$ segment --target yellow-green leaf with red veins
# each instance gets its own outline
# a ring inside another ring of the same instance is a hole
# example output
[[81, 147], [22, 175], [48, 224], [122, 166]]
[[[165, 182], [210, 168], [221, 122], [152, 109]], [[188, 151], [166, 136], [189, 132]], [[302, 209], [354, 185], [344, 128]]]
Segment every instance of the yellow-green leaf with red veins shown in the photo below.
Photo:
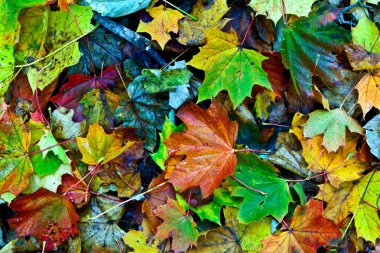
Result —
[[66, 197], [44, 189], [40, 189], [35, 193], [17, 198], [11, 202], [10, 206], [17, 214], [10, 219], [8, 219], [8, 223], [11, 228], [16, 230], [18, 236], [33, 236], [37, 238], [41, 245], [46, 242], [45, 250], [51, 251], [60, 245], [71, 236], [75, 236], [79, 232], [76, 224], [80, 219], [72, 204]]
[[330, 111], [320, 110], [316, 110], [309, 114], [309, 118], [304, 127], [304, 137], [308, 138], [312, 138], [320, 134], [323, 134], [323, 140], [322, 145], [326, 148], [328, 152], [336, 152], [340, 146], [344, 146], [346, 143], [346, 128], [353, 132], [364, 135], [364, 131], [362, 127], [358, 122], [358, 121], [350, 117], [344, 110], [340, 109], [335, 109]]
[[168, 8], [161, 5], [160, 6], [147, 9], [147, 11], [153, 19], [151, 22], [147, 23], [140, 21], [139, 28], [138, 26], [137, 32], [146, 32], [150, 34], [152, 38], [152, 40], [156, 40], [161, 47], [163, 49], [168, 41], [171, 39], [170, 32], [178, 33], [178, 21], [185, 16], [178, 11]]
[[29, 182], [29, 178], [33, 172], [33, 166], [28, 156], [29, 146], [31, 138], [31, 133], [26, 131], [22, 118], [15, 115], [11, 112], [7, 112], [0, 121], [0, 195], [5, 192], [10, 192], [17, 195], [27, 188]]
[[180, 108], [177, 115], [185, 124], [187, 128], [186, 131], [174, 133], [164, 142], [168, 148], [170, 156], [185, 155], [185, 159], [176, 164], [175, 168], [169, 180], [173, 185], [180, 187], [181, 191], [193, 187], [200, 187], [204, 198], [210, 196], [212, 193], [226, 177], [233, 174], [237, 163], [237, 159], [234, 153], [234, 146], [237, 138], [238, 126], [236, 122], [229, 120], [226, 109], [220, 104], [214, 100], [208, 109], [204, 110], [191, 102], [186, 104]]
[[235, 108], [247, 97], [251, 97], [252, 87], [256, 84], [272, 91], [272, 88], [266, 73], [262, 68], [262, 61], [267, 58], [254, 50], [242, 48], [236, 32], [232, 30], [228, 33], [223, 32], [218, 29], [206, 30], [207, 44], [200, 48], [200, 52], [196, 55], [193, 58], [188, 64], [194, 67], [205, 71], [205, 78], [203, 83], [199, 88], [198, 101], [202, 101], [217, 96], [221, 90], [227, 90]]
[[168, 198], [167, 200], [167, 204], [159, 206], [155, 211], [155, 214], [164, 220], [164, 221], [157, 229], [156, 235], [161, 238], [165, 239], [165, 238], [173, 237], [172, 247], [173, 252], [182, 252], [187, 250], [189, 246], [193, 245], [196, 246], [199, 234], [196, 228], [196, 224], [193, 220], [192, 216], [187, 215], [183, 207], [176, 201], [172, 199]]
[[86, 138], [80, 137], [76, 137], [79, 149], [83, 156], [82, 161], [90, 165], [95, 165], [99, 163], [104, 164], [120, 155], [130, 147], [133, 145], [134, 141], [129, 141], [123, 146], [123, 140], [117, 137], [114, 133], [106, 134], [103, 128], [99, 124], [95, 123], [95, 124], [89, 126], [89, 130]]
[[287, 231], [283, 232], [278, 235], [274, 235], [263, 240], [264, 248], [262, 253], [284, 252], [291, 253], [302, 253], [317, 252], [317, 249], [322, 246], [336, 245], [341, 235], [341, 232], [337, 226], [331, 221], [322, 216], [323, 208], [323, 202], [312, 199], [304, 206], [297, 206], [294, 213], [292, 220]]

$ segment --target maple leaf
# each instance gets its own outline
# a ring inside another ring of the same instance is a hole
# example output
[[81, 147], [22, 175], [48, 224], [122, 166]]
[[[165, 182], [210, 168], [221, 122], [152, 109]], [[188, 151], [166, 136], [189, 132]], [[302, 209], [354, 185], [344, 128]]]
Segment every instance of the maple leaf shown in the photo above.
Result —
[[192, 245], [197, 245], [197, 239], [199, 234], [196, 228], [196, 224], [193, 219], [190, 215], [186, 215], [186, 213], [182, 206], [176, 201], [172, 199], [168, 198], [166, 205], [161, 205], [155, 210], [155, 214], [164, 220], [163, 224], [157, 227], [157, 236], [164, 239], [169, 237], [173, 237], [172, 248], [173, 252], [179, 252], [186, 251], [187, 248]]
[[163, 49], [168, 41], [171, 39], [169, 32], [178, 33], [178, 21], [185, 16], [178, 11], [161, 5], [157, 7], [149, 8], [146, 10], [150, 15], [154, 19], [150, 22], [146, 23], [141, 20], [136, 32], [146, 32], [150, 34], [153, 40], [157, 41], [160, 46]]
[[80, 100], [80, 105], [84, 107], [83, 114], [86, 118], [86, 123], [90, 125], [91, 124], [97, 123], [108, 129], [114, 127], [114, 113], [121, 99], [118, 95], [108, 90], [97, 89], [93, 89], [85, 94], [81, 101]]
[[165, 115], [169, 110], [168, 102], [163, 95], [155, 94], [153, 95], [148, 93], [141, 82], [142, 80], [142, 76], [138, 76], [128, 87], [128, 95], [129, 97], [122, 100], [119, 107], [116, 108], [115, 115], [115, 119], [122, 122], [124, 126], [136, 128], [136, 133], [145, 143], [145, 148], [152, 152], [156, 144], [156, 129], [161, 129], [163, 122], [164, 124]]
[[378, 140], [380, 139], [380, 115], [377, 115], [367, 123], [364, 127], [366, 130], [366, 139], [367, 143], [370, 148], [372, 154], [378, 158], [380, 159], [380, 144]]
[[379, 30], [376, 25], [376, 23], [371, 21], [371, 20], [364, 16], [365, 17], [361, 18], [356, 26], [352, 28], [352, 41], [356, 44], [361, 46], [365, 48], [367, 52], [376, 53], [380, 53], [380, 43], [378, 43], [378, 35], [380, 31]]
[[[162, 223], [162, 219], [155, 215], [155, 211], [158, 207], [167, 203], [167, 198], [176, 199], [174, 188], [171, 184], [166, 184], [152, 191], [145, 196], [147, 196], [142, 205], [142, 211], [146, 216], [149, 222], [150, 228], [155, 233], [157, 228]], [[164, 174], [162, 174], [152, 180], [149, 186], [149, 190], [150, 189], [164, 182], [165, 181]]]
[[[87, 204], [88, 201], [90, 196], [89, 192], [87, 192], [87, 186], [85, 182], [84, 181], [78, 182], [81, 180], [76, 177], [69, 174], [64, 174], [62, 177], [62, 181], [61, 185], [58, 186], [57, 191], [58, 194], [65, 194], [64, 196], [68, 199], [79, 208]], [[75, 187], [71, 186], [75, 185]]]
[[227, 90], [235, 108], [247, 97], [251, 96], [252, 87], [257, 84], [270, 90], [273, 90], [265, 72], [262, 68], [262, 61], [267, 58], [253, 50], [242, 48], [238, 40], [237, 33], [233, 30], [227, 33], [215, 29], [213, 30], [205, 30], [207, 40], [207, 44], [200, 49], [200, 53], [194, 56], [188, 64], [194, 67], [205, 71], [205, 79], [203, 83], [199, 88], [198, 101], [202, 101], [209, 98], [215, 97], [221, 90]]
[[217, 188], [224, 178], [234, 173], [235, 168], [237, 161], [234, 152], [234, 147], [237, 137], [238, 127], [236, 122], [229, 121], [226, 109], [214, 100], [207, 110], [203, 110], [191, 102], [182, 106], [176, 115], [183, 121], [187, 128], [185, 132], [174, 133], [164, 142], [169, 151], [169, 155], [186, 155], [185, 159], [177, 164], [169, 180], [172, 184], [179, 187], [183, 190], [196, 186], [200, 187], [204, 198], [207, 197]]
[[68, 76], [69, 80], [60, 89], [59, 93], [52, 97], [50, 101], [55, 103], [68, 109], [76, 109], [84, 95], [92, 88], [97, 89], [108, 89], [112, 88], [116, 86], [116, 82], [119, 77], [119, 75], [116, 68], [122, 73], [121, 69], [119, 65], [114, 65], [116, 66], [111, 66], [104, 70], [100, 76], [88, 76], [81, 74], [73, 74]]
[[339, 52], [343, 44], [349, 41], [350, 37], [350, 32], [337, 25], [335, 20], [339, 10], [331, 10], [326, 6], [322, 6], [317, 11], [310, 14], [308, 18], [304, 17], [290, 20], [283, 33], [283, 37], [281, 47], [281, 53], [284, 65], [289, 69], [296, 90], [303, 100], [311, 95], [312, 76], [317, 75], [329, 86], [344, 85], [346, 79], [350, 79], [350, 71], [343, 69], [337, 59], [331, 52]]
[[361, 178], [360, 180], [352, 182], [346, 182], [341, 184], [338, 188], [334, 187], [328, 183], [319, 186], [320, 188], [320, 193], [315, 197], [327, 202], [327, 206], [323, 213], [326, 218], [331, 220], [338, 224], [339, 224], [351, 213], [355, 213], [354, 220], [355, 218], [355, 224], [357, 235], [367, 240], [374, 242], [380, 233], [380, 220], [378, 216], [376, 208], [378, 205], [378, 197], [380, 193], [380, 173], [374, 171]]
[[362, 108], [363, 114], [363, 118], [365, 118], [365, 115], [374, 107], [378, 109], [380, 109], [380, 70], [377, 70], [373, 72], [375, 73], [368, 73], [359, 81], [355, 87], [355, 89], [359, 91], [358, 102]]
[[11, 112], [7, 112], [2, 118], [0, 122], [0, 149], [1, 153], [0, 166], [0, 194], [8, 191], [17, 196], [20, 193], [28, 186], [30, 176], [33, 172], [33, 167], [28, 155], [31, 138], [31, 133], [27, 132], [22, 119]]
[[253, 0], [248, 4], [256, 11], [256, 15], [263, 15], [272, 20], [276, 24], [280, 18], [284, 15], [289, 14], [294, 14], [299, 17], [304, 16], [308, 16], [308, 14], [311, 10], [312, 5], [316, 0], [298, 1], [291, 1], [271, 0], [263, 1], [257, 0]]
[[90, 203], [82, 212], [83, 217], [93, 217], [98, 215], [112, 207], [112, 211], [105, 214], [95, 219], [92, 219], [91, 222], [81, 222], [78, 227], [80, 232], [81, 248], [82, 252], [97, 252], [101, 253], [106, 252], [127, 252], [126, 246], [124, 244], [122, 238], [126, 232], [117, 225], [118, 221], [122, 219], [123, 215], [126, 210], [125, 206], [119, 206], [115, 209], [114, 207], [121, 202], [114, 200], [114, 197], [105, 195], [107, 196], [101, 197], [91, 198]]
[[362, 46], [358, 45], [346, 45], [345, 48], [346, 53], [351, 66], [352, 66], [354, 71], [361, 70], [373, 70], [380, 69], [380, 53], [371, 53], [366, 50]]
[[193, 7], [191, 14], [199, 20], [195, 20], [189, 17], [187, 17], [179, 22], [179, 35], [177, 40], [184, 45], [189, 46], [201, 45], [206, 43], [206, 39], [205, 35], [204, 30], [209, 29], [215, 28], [217, 29], [223, 27], [227, 20], [228, 19], [222, 19], [224, 15], [225, 15], [229, 8], [225, 0], [216, 0], [212, 2], [208, 2], [208, 5], [204, 5], [204, 1], [198, 0]]
[[[47, 54], [54, 52], [50, 57], [44, 58], [32, 65], [28, 66], [27, 74], [33, 93], [38, 88], [42, 90], [61, 74], [61, 73], [66, 67], [74, 65], [78, 62], [81, 56], [77, 42], [72, 43], [74, 39], [90, 31], [93, 27], [91, 24], [91, 19], [93, 15], [91, 8], [87, 6], [80, 6], [75, 4], [70, 7], [71, 11], [63, 11], [49, 12], [47, 34], [46, 39], [44, 44], [44, 48]], [[73, 20], [75, 16], [77, 20]]]
[[46, 242], [45, 250], [51, 251], [60, 245], [71, 236], [75, 236], [78, 232], [76, 224], [80, 219], [73, 206], [70, 201], [63, 196], [44, 189], [41, 189], [32, 194], [17, 198], [11, 202], [10, 206], [17, 214], [11, 218], [7, 220], [10, 227], [16, 230], [18, 236], [27, 236], [31, 235], [37, 238], [41, 242], [39, 243]]
[[323, 140], [322, 145], [326, 148], [328, 152], [336, 152], [340, 146], [344, 146], [346, 143], [346, 127], [353, 133], [357, 133], [363, 135], [364, 133], [363, 129], [357, 121], [349, 116], [344, 110], [338, 108], [330, 111], [320, 110], [316, 110], [310, 113], [307, 121], [304, 126], [304, 137], [308, 138], [312, 138], [320, 134], [323, 134]]
[[297, 114], [293, 119], [291, 132], [295, 134], [298, 139], [301, 143], [303, 149], [302, 154], [308, 164], [308, 168], [317, 173], [325, 173], [330, 183], [337, 188], [342, 182], [355, 180], [361, 177], [363, 172], [368, 169], [368, 165], [357, 158], [356, 151], [356, 147], [358, 140], [358, 136], [350, 136], [346, 144], [335, 152], [329, 152], [321, 146], [323, 140], [321, 134], [310, 139], [303, 137], [302, 126], [306, 122], [306, 117], [301, 114]]
[[297, 206], [287, 232], [283, 232], [279, 235], [274, 235], [265, 239], [262, 241], [264, 245], [263, 253], [282, 252], [300, 252], [298, 253], [316, 252], [320, 246], [336, 245], [341, 234], [341, 232], [337, 226], [333, 222], [328, 220], [322, 216], [323, 208], [323, 202], [312, 199], [304, 206]]
[[76, 137], [79, 149], [83, 156], [82, 161], [90, 165], [96, 165], [99, 163], [104, 164], [120, 155], [121, 154], [133, 145], [134, 141], [129, 141], [123, 146], [122, 144], [123, 140], [116, 138], [115, 133], [110, 134], [106, 134], [102, 127], [96, 123], [89, 126], [88, 134], [87, 134], [86, 138], [80, 137]]
[[158, 249], [159, 244], [159, 240], [155, 238], [148, 237], [141, 231], [133, 230], [129, 230], [123, 237], [123, 239], [124, 243], [134, 249], [134, 252], [156, 253], [157, 253], [161, 252], [159, 248]]
[[243, 223], [247, 223], [260, 220], [266, 216], [271, 215], [279, 221], [281, 221], [288, 211], [288, 204], [293, 201], [287, 183], [284, 179], [278, 177], [274, 167], [267, 163], [261, 160], [256, 155], [248, 153], [249, 154], [237, 153], [238, 163], [234, 177], [237, 179], [228, 178], [225, 187], [230, 191], [232, 196], [239, 197], [243, 197], [244, 201], [241, 205], [238, 217], [239, 221]]

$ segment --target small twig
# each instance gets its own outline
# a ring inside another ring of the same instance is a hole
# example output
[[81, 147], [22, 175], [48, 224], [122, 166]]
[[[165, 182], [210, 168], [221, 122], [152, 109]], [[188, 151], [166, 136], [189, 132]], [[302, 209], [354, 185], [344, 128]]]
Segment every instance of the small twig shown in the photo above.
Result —
[[250, 190], [251, 190], [260, 194], [264, 196], [267, 196], [267, 193], [264, 192], [257, 189], [251, 187], [246, 184], [239, 179], [234, 176], [229, 176], [233, 179], [242, 185]]
[[150, 40], [125, 27], [125, 26], [119, 24], [108, 18], [104, 17], [97, 13], [95, 13], [93, 17], [96, 21], [106, 29], [131, 43], [136, 46], [145, 48], [145, 49], [160, 65], [164, 66], [166, 65], [166, 61], [152, 48], [150, 44]]
[[148, 193], [166, 184], [168, 182], [164, 182], [140, 194], [136, 195], [133, 197], [129, 199], [119, 203], [116, 205], [101, 213], [93, 217], [91, 217], [85, 220], [87, 221], [96, 219], [102, 216], [116, 208], [127, 203], [139, 198], [139, 197], [143, 196]]
[[167, 4], [181, 12], [186, 15], [193, 19], [193, 20], [198, 21], [198, 18], [197, 18], [181, 9], [180, 8], [165, 0], [162, 1], [166, 3], [164, 4]]

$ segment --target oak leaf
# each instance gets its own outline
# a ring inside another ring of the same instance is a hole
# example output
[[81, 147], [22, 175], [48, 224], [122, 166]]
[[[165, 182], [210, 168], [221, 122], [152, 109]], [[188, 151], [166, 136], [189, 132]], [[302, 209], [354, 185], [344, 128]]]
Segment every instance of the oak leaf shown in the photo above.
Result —
[[359, 81], [355, 87], [356, 91], [357, 89], [359, 94], [358, 97], [358, 102], [360, 105], [362, 109], [363, 113], [363, 118], [365, 118], [365, 115], [374, 107], [378, 109], [380, 109], [380, 70], [377, 70], [373, 72], [375, 73], [368, 73]]
[[17, 198], [11, 202], [10, 206], [17, 214], [11, 218], [7, 220], [10, 227], [16, 230], [18, 236], [27, 236], [32, 235], [38, 239], [42, 246], [42, 242], [46, 242], [45, 250], [51, 251], [60, 245], [71, 236], [77, 235], [78, 231], [76, 224], [80, 219], [73, 206], [70, 201], [63, 196], [44, 189], [41, 189], [32, 194]]
[[341, 232], [337, 226], [333, 222], [328, 220], [322, 216], [323, 208], [323, 202], [312, 199], [304, 206], [297, 206], [287, 232], [283, 232], [279, 235], [274, 235], [265, 239], [262, 241], [264, 245], [263, 253], [282, 252], [297, 252], [301, 253], [316, 252], [319, 247], [327, 245], [336, 245], [341, 234]]
[[319, 186], [320, 188], [320, 193], [315, 197], [327, 202], [327, 206], [323, 213], [326, 218], [331, 220], [338, 224], [342, 223], [345, 218], [350, 214], [355, 214], [354, 218], [357, 235], [367, 240], [374, 242], [380, 233], [380, 220], [376, 208], [378, 205], [378, 197], [380, 194], [380, 173], [375, 171], [368, 174], [357, 181], [351, 182], [346, 182], [342, 184], [337, 188], [328, 183]]
[[185, 190], [191, 187], [200, 187], [204, 198], [207, 197], [217, 188], [224, 178], [234, 173], [235, 168], [237, 161], [234, 151], [234, 146], [236, 141], [238, 129], [237, 123], [229, 120], [226, 109], [220, 104], [214, 100], [207, 110], [202, 109], [191, 102], [182, 106], [176, 115], [183, 121], [187, 128], [185, 132], [173, 133], [164, 143], [168, 148], [170, 156], [186, 155], [185, 159], [177, 164], [169, 180], [172, 184], [181, 188], [181, 190]]
[[164, 220], [163, 224], [157, 227], [157, 236], [164, 239], [169, 237], [173, 237], [172, 248], [173, 252], [179, 252], [186, 251], [187, 248], [192, 245], [197, 245], [197, 239], [199, 234], [196, 228], [196, 224], [193, 220], [192, 216], [186, 214], [184, 209], [178, 202], [174, 200], [169, 198], [166, 205], [161, 205], [156, 209], [155, 214]]
[[157, 7], [149, 8], [146, 10], [150, 15], [153, 19], [151, 22], [147, 23], [140, 21], [139, 27], [137, 28], [137, 32], [146, 32], [150, 34], [152, 38], [152, 40], [156, 40], [163, 50], [168, 41], [171, 39], [169, 32], [178, 33], [178, 21], [185, 16], [178, 11], [161, 5]]
[[99, 163], [104, 164], [120, 155], [130, 147], [133, 145], [134, 141], [128, 141], [123, 147], [122, 142], [124, 141], [120, 139], [115, 136], [115, 133], [110, 134], [106, 134], [102, 127], [96, 123], [89, 126], [89, 130], [86, 138], [80, 137], [76, 137], [79, 149], [83, 156], [82, 161], [90, 165], [95, 165]]
[[323, 140], [322, 145], [326, 148], [328, 152], [336, 152], [340, 146], [344, 146], [346, 143], [346, 128], [353, 132], [363, 135], [364, 134], [364, 130], [356, 120], [352, 118], [342, 109], [338, 108], [330, 111], [320, 110], [315, 110], [309, 114], [309, 118], [305, 124], [303, 133], [305, 138], [312, 138], [318, 135], [323, 134]]
[[232, 29], [229, 34], [216, 29], [211, 30], [205, 30], [207, 40], [207, 44], [200, 48], [200, 52], [187, 64], [205, 71], [205, 79], [203, 83], [199, 88], [198, 101], [200, 101], [217, 96], [220, 91], [227, 90], [235, 108], [247, 97], [251, 96], [252, 87], [256, 84], [272, 91], [272, 88], [266, 73], [262, 68], [262, 62], [267, 58], [256, 51], [242, 48], [239, 42], [236, 32]]

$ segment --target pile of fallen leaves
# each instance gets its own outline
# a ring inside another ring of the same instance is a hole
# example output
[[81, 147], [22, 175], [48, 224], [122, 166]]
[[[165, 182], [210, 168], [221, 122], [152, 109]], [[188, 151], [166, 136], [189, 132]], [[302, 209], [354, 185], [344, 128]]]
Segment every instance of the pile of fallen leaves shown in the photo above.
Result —
[[380, 156], [380, 7], [377, 1], [253, 0], [249, 1], [223, 0], [57, 0], [0, 0], [0, 225], [0, 252], [167, 252], [347, 252], [379, 250]]

